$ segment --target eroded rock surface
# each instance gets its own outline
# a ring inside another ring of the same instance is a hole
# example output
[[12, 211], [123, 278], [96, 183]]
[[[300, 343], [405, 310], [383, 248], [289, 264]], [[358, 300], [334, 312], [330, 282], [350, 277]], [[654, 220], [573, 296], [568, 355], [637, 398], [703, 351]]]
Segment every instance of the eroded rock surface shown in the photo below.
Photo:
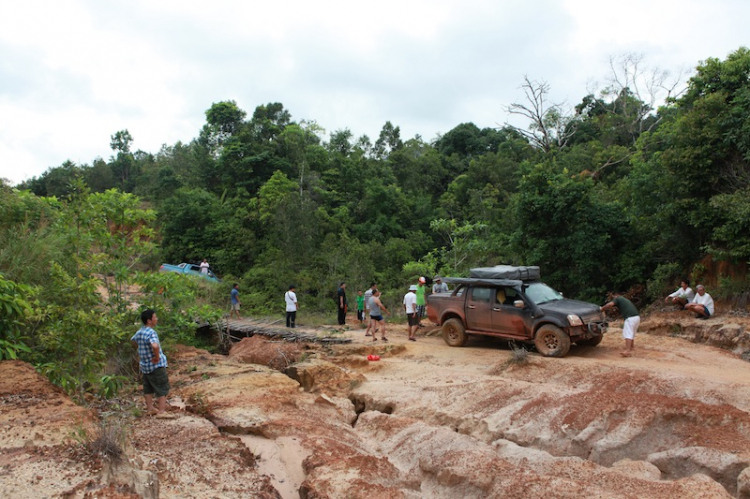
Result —
[[345, 396], [354, 388], [362, 384], [366, 379], [364, 375], [346, 367], [341, 367], [328, 361], [317, 359], [309, 359], [305, 361], [289, 367], [284, 371], [288, 376], [298, 382], [305, 391], [310, 392], [326, 391], [330, 393], [341, 394]]
[[[127, 453], [129, 467], [114, 487], [102, 469], [85, 464], [81, 457], [34, 443], [42, 440], [25, 426], [8, 439], [2, 454], [7, 472], [0, 477], [0, 492], [16, 498], [52, 477], [64, 484], [45, 493], [79, 497], [92, 486], [102, 498], [117, 492], [132, 493], [151, 476], [158, 479], [159, 497], [275, 497], [336, 498], [509, 497], [513, 498], [582, 497], [716, 498], [750, 496], [750, 365], [728, 351], [666, 335], [639, 334], [634, 358], [624, 359], [617, 355], [622, 342], [615, 327], [597, 348], [575, 348], [563, 359], [547, 359], [531, 353], [527, 365], [506, 365], [512, 354], [504, 343], [473, 337], [465, 348], [450, 348], [438, 337], [419, 336], [417, 342], [408, 342], [402, 327], [393, 326], [388, 345], [375, 345], [358, 330], [349, 331], [354, 343], [316, 351], [312, 357], [283, 373], [276, 369], [184, 347], [170, 353], [171, 398], [183, 400], [188, 412], [177, 411], [170, 421], [140, 415], [134, 419]], [[10, 431], [12, 418], [45, 419], [11, 390], [7, 405], [0, 405], [0, 422]], [[80, 409], [51, 387], [45, 387], [74, 412], [59, 415], [65, 429], [76, 428], [71, 419]], [[0, 381], [7, 372], [24, 364], [0, 363]], [[364, 360], [368, 353], [381, 356], [379, 363]], [[153, 494], [153, 489], [141, 488], [141, 495]]]
[[266, 338], [259, 336], [244, 338], [239, 342], [233, 345], [229, 353], [230, 358], [243, 363], [264, 365], [277, 370], [282, 370], [298, 361], [302, 353], [302, 349], [299, 343], [292, 343], [281, 341], [270, 341]]

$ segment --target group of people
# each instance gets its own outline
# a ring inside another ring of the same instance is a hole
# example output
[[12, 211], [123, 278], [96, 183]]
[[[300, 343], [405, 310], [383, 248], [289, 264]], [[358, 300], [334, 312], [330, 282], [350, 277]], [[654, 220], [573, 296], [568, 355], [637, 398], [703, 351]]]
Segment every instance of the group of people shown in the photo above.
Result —
[[[381, 340], [388, 341], [386, 335], [386, 328], [383, 313], [391, 315], [380, 299], [381, 294], [376, 283], [371, 283], [370, 287], [364, 293], [359, 289], [357, 297], [357, 318], [363, 325], [368, 315], [369, 319], [364, 336], [373, 336], [373, 341], [377, 341], [376, 333], [381, 330]], [[416, 341], [415, 334], [418, 328], [422, 327], [421, 320], [425, 315], [426, 307], [426, 277], [419, 277], [417, 284], [411, 284], [403, 298], [402, 302], [407, 318], [408, 341]], [[449, 291], [447, 284], [443, 283], [441, 276], [435, 276], [432, 292], [439, 293]], [[339, 315], [339, 324], [343, 324], [344, 316]]]
[[[382, 329], [381, 337], [387, 341], [382, 314], [385, 313], [390, 315], [390, 313], [380, 300], [380, 295], [376, 283], [372, 283], [366, 292], [358, 291], [357, 300], [357, 318], [363, 325], [367, 315], [369, 319], [366, 335], [371, 336], [370, 332], [373, 328], [375, 332]], [[420, 277], [417, 285], [411, 285], [404, 299], [404, 305], [410, 325], [410, 339], [413, 339], [412, 327], [421, 327], [420, 319], [424, 317], [426, 308], [426, 281], [425, 277]], [[284, 296], [286, 308], [286, 327], [294, 329], [296, 321], [296, 313], [299, 307], [295, 285], [290, 285]], [[338, 325], [345, 325], [348, 305], [345, 282], [341, 282], [336, 294], [337, 314]], [[239, 283], [234, 283], [230, 292], [230, 318], [241, 319], [240, 312], [241, 303], [239, 295]], [[435, 276], [432, 293], [448, 292], [448, 287], [439, 276]], [[413, 311], [411, 302], [410, 293], [414, 296]], [[414, 325], [410, 323], [417, 321]]]
[[[715, 314], [714, 302], [711, 296], [705, 290], [704, 285], [700, 284], [696, 286], [696, 293], [691, 289], [688, 280], [684, 279], [677, 290], [666, 297], [665, 302], [677, 305], [680, 309], [695, 313], [697, 318], [706, 320]], [[634, 304], [619, 293], [615, 292], [611, 301], [600, 307], [601, 311], [617, 308], [624, 319], [622, 334], [625, 342], [625, 347], [621, 355], [627, 357], [632, 356], [635, 338], [640, 322], [639, 312]]]
[[681, 281], [680, 286], [677, 290], [666, 297], [664, 302], [676, 305], [680, 308], [696, 314], [696, 318], [707, 319], [711, 317], [714, 313], [714, 302], [711, 296], [705, 291], [705, 287], [701, 284], [696, 286], [696, 293], [690, 288], [689, 281], [685, 279]]

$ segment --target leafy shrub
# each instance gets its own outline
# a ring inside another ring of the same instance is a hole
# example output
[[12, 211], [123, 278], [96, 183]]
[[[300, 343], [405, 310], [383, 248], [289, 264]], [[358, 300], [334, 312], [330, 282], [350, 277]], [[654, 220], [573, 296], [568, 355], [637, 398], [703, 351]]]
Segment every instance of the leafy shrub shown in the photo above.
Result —
[[651, 278], [647, 282], [647, 296], [649, 300], [654, 302], [663, 299], [664, 296], [672, 292], [680, 282], [674, 282], [680, 278], [681, 269], [679, 264], [674, 262], [660, 264], [653, 272]]
[[711, 293], [713, 298], [728, 302], [732, 307], [743, 308], [747, 307], [750, 302], [750, 284], [744, 279], [736, 279], [729, 277], [720, 277], [718, 288]]
[[104, 375], [99, 380], [99, 388], [98, 393], [100, 397], [107, 399], [115, 397], [119, 392], [127, 379], [123, 376], [109, 375]]

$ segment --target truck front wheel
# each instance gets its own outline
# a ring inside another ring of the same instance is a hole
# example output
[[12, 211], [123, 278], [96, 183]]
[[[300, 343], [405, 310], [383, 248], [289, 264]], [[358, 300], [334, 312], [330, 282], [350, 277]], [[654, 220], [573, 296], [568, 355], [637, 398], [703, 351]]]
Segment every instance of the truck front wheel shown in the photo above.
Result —
[[545, 356], [552, 357], [564, 357], [569, 351], [571, 344], [570, 337], [561, 329], [555, 325], [547, 324], [539, 328], [536, 333], [534, 342], [538, 352]]
[[465, 331], [465, 328], [461, 320], [456, 318], [452, 318], [447, 320], [443, 325], [442, 330], [442, 334], [445, 342], [450, 346], [460, 347], [465, 345], [468, 339], [468, 336]]

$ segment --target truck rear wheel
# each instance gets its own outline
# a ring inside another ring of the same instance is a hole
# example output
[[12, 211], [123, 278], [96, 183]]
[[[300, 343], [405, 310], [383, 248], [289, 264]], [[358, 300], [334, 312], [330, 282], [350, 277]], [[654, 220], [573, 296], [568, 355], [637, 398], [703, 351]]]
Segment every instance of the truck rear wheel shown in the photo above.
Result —
[[461, 320], [456, 318], [452, 318], [447, 320], [443, 325], [442, 330], [443, 340], [450, 346], [460, 347], [465, 345], [468, 339], [468, 336], [465, 331], [465, 328]]
[[581, 346], [585, 346], [594, 347], [601, 343], [603, 339], [603, 335], [599, 335], [589, 339], [577, 341], [575, 345]]
[[568, 353], [571, 344], [570, 337], [561, 329], [555, 325], [547, 324], [539, 328], [536, 333], [534, 342], [538, 352], [545, 356], [552, 357], [563, 357]]

